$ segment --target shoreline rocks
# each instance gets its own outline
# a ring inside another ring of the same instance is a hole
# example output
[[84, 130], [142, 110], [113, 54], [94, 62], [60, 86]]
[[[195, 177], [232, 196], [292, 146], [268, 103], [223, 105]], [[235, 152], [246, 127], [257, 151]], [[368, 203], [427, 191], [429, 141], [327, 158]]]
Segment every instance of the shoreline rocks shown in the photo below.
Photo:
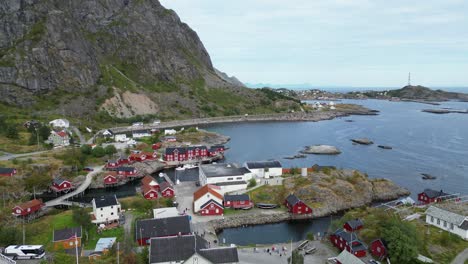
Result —
[[312, 146], [308, 146], [302, 151], [300, 152], [307, 154], [326, 155], [336, 155], [341, 154], [341, 152], [337, 147], [328, 145], [314, 145]]
[[367, 138], [359, 138], [355, 139], [351, 139], [352, 142], [363, 145], [369, 145], [374, 144], [374, 142]]

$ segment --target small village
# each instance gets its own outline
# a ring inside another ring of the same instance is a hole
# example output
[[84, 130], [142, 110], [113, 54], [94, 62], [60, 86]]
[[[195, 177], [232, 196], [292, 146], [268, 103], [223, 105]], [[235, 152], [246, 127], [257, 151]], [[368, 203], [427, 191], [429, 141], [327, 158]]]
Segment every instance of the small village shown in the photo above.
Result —
[[[258, 257], [271, 258], [271, 263], [284, 263], [290, 260], [294, 263], [390, 263], [393, 241], [387, 241], [378, 221], [366, 219], [375, 214], [392, 219], [405, 225], [409, 224], [414, 228], [424, 227], [429, 234], [443, 232], [459, 238], [449, 238], [458, 246], [464, 247], [468, 238], [468, 196], [427, 189], [417, 195], [417, 202], [407, 196], [384, 202], [366, 209], [350, 209], [342, 218], [332, 223], [334, 229], [322, 234], [307, 234], [307, 240], [271, 245], [241, 246], [218, 240], [217, 233], [223, 230], [216, 226], [216, 221], [224, 221], [224, 228], [289, 221], [305, 221], [319, 217], [320, 207], [299, 192], [277, 193], [274, 199], [259, 198], [263, 189], [280, 190], [288, 179], [298, 183], [316, 173], [324, 175], [335, 169], [316, 165], [309, 168], [284, 168], [279, 160], [257, 161], [247, 161], [241, 165], [233, 163], [220, 163], [228, 149], [224, 144], [227, 140], [210, 145], [187, 142], [180, 139], [187, 134], [206, 133], [196, 128], [158, 130], [159, 121], [153, 121], [154, 129], [141, 129], [142, 123], [134, 123], [126, 133], [115, 133], [110, 129], [103, 130], [93, 137], [93, 142], [72, 143], [73, 132], [68, 121], [64, 119], [50, 121], [50, 135], [45, 142], [53, 147], [51, 151], [78, 147], [78, 151], [91, 151], [100, 148], [112, 150], [103, 164], [90, 164], [82, 169], [87, 176], [80, 181], [56, 174], [45, 192], [53, 196], [45, 201], [40, 198], [28, 199], [24, 197], [13, 203], [10, 210], [13, 223], [20, 224], [23, 229], [22, 245], [5, 245], [0, 256], [0, 263], [36, 263], [22, 258], [33, 259], [46, 259], [55, 263], [191, 263], [196, 260], [200, 263], [256, 263]], [[31, 238], [24, 230], [24, 226], [33, 226], [47, 218], [54, 219], [65, 218], [62, 224], [50, 223], [53, 227], [50, 241]], [[91, 186], [105, 191], [93, 199], [89, 203], [75, 200]], [[115, 188], [132, 183], [138, 192], [133, 197], [118, 197], [114, 192]], [[20, 177], [19, 170], [13, 167], [0, 167], [0, 176], [6, 180]], [[189, 170], [196, 170], [198, 174], [197, 181], [185, 181], [176, 174]], [[422, 263], [438, 263], [422, 254], [417, 254], [417, 260]], [[172, 178], [163, 171], [172, 168], [175, 174]], [[39, 246], [28, 246], [29, 241], [40, 241]], [[31, 121], [24, 126], [38, 126], [36, 122]], [[372, 210], [372, 213], [362, 214], [362, 210]], [[367, 231], [369, 223], [375, 231]], [[146, 148], [139, 148], [139, 144], [145, 144]], [[254, 216], [253, 222], [247, 219]]]

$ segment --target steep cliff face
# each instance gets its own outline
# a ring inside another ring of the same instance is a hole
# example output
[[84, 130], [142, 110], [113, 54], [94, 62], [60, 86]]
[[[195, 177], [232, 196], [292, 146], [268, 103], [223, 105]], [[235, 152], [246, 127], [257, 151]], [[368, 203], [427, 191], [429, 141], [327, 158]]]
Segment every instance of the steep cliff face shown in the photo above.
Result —
[[[45, 105], [53, 99], [55, 105], [69, 105], [74, 103], [89, 110], [103, 109], [116, 116], [128, 116], [134, 113], [121, 112], [118, 108], [101, 107], [104, 101], [128, 91], [137, 95], [146, 97], [159, 107], [146, 107], [149, 111], [142, 114], [157, 113], [163, 109], [173, 109], [166, 112], [168, 116], [186, 113], [197, 115], [216, 106], [215, 98], [203, 96], [215, 87], [215, 93], [235, 94], [247, 98], [244, 106], [253, 102], [247, 100], [263, 98], [261, 93], [244, 89], [227, 82], [215, 74], [209, 55], [195, 32], [182, 22], [174, 11], [166, 9], [156, 0], [3, 0], [0, 9], [0, 100], [12, 105], [29, 106], [38, 104]], [[229, 110], [229, 106], [220, 106], [220, 112]], [[78, 102], [88, 102], [89, 107], [84, 107]], [[241, 100], [239, 107], [243, 107]]]

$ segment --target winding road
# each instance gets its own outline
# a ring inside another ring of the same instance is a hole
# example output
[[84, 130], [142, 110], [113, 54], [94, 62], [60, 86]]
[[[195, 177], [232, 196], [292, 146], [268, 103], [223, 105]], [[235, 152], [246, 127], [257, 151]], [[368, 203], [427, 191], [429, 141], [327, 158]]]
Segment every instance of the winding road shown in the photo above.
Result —
[[77, 188], [73, 191], [57, 198], [53, 200], [51, 200], [45, 203], [46, 208], [47, 207], [51, 207], [59, 205], [64, 204], [65, 200], [66, 200], [83, 192], [88, 188], [92, 181], [95, 175], [103, 171], [104, 166], [96, 166], [98, 167], [93, 167], [93, 171], [87, 174], [86, 177], [85, 181]]

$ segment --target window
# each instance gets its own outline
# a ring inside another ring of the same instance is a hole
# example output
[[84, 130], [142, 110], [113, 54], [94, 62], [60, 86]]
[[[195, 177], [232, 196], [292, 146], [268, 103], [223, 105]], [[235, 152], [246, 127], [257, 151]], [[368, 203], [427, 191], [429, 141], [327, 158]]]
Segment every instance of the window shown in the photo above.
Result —
[[111, 209], [113, 209], [113, 206], [111, 206]]
[[74, 245], [74, 242], [69, 242], [69, 245], [72, 246]]
[[434, 222], [434, 218], [435, 217], [431, 216], [431, 222]]
[[242, 177], [236, 177], [237, 180], [242, 180], [244, 178]]
[[114, 215], [114, 212], [111, 212], [111, 215]]
[[380, 247], [376, 247], [378, 248], [376, 249], [378, 253], [381, 253], [381, 248]]
[[103, 214], [101, 214], [101, 217], [103, 217]]
[[440, 219], [437, 219], [437, 225], [440, 225]]
[[103, 211], [103, 208], [100, 208], [101, 211]]
[[448, 222], [444, 221], [443, 226], [446, 227], [447, 227], [447, 223]]
[[233, 180], [233, 177], [231, 177], [226, 179], [229, 181]]

